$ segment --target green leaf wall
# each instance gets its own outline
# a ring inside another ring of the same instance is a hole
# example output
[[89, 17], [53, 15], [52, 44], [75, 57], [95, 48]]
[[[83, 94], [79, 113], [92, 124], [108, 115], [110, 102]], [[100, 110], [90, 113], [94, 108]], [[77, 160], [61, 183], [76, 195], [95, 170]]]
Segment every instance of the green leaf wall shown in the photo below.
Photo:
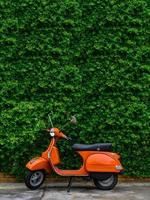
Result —
[[[14, 174], [18, 176], [24, 176], [25, 170], [25, 163], [33, 156], [40, 154], [47, 146], [49, 141], [49, 136], [41, 130], [49, 125], [47, 115], [52, 110], [54, 124], [62, 129], [65, 133], [73, 138], [73, 142], [87, 143], [106, 142], [112, 142], [114, 151], [120, 152], [122, 156], [122, 161], [126, 169], [126, 175], [145, 177], [150, 177], [150, 108], [149, 103], [150, 91], [149, 87], [150, 83], [150, 30], [149, 21], [150, 17], [149, 0], [126, 0], [122, 1], [116, 0], [87, 0], [83, 1], [79, 0], [65, 0], [61, 1], [51, 0], [0, 0], [0, 7], [0, 121], [0, 170]], [[74, 159], [72, 160], [71, 148], [69, 143], [61, 141], [60, 145], [61, 153], [65, 167], [75, 167]], [[75, 115], [78, 120], [78, 124], [74, 126], [69, 125], [68, 121], [71, 115]]]

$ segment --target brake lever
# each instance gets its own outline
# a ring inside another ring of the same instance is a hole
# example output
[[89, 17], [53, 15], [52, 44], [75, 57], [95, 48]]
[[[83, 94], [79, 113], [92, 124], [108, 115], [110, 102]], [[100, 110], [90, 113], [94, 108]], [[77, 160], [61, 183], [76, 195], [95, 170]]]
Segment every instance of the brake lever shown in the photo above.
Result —
[[72, 138], [71, 137], [67, 137], [68, 142], [69, 141], [72, 141]]
[[50, 129], [41, 129], [44, 131], [50, 132]]

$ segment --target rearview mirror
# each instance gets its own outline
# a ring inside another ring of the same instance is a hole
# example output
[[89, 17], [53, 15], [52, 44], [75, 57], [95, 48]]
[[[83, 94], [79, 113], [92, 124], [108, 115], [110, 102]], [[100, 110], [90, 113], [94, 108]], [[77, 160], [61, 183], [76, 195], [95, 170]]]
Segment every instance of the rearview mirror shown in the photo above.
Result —
[[73, 124], [77, 124], [77, 120], [75, 116], [71, 116], [70, 123]]

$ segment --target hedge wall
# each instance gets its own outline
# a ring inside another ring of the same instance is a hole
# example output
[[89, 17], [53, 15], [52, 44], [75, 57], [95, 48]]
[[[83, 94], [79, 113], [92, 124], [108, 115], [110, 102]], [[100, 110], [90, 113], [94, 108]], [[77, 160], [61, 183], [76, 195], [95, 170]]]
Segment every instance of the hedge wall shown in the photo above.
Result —
[[[150, 177], [150, 115], [149, 98], [150, 92], [149, 88], [150, 78], [149, 69], [150, 71], [149, 58], [150, 49], [149, 42], [149, 24], [150, 10], [148, 6], [149, 0], [126, 0], [122, 1], [116, 0], [65, 0], [61, 1], [53, 0], [0, 0], [0, 41], [1, 45], [0, 50], [0, 105], [1, 109], [0, 118], [0, 170], [14, 174], [18, 176], [24, 176], [25, 170], [25, 164], [30, 158], [44, 150], [48, 144], [50, 138], [41, 130], [48, 126], [47, 114], [53, 110], [53, 116], [54, 124], [64, 130], [64, 132], [72, 137], [74, 142], [86, 143], [105, 142], [112, 142], [114, 150], [122, 154], [122, 159], [128, 175], [144, 177]], [[61, 141], [61, 154], [64, 159], [66, 167], [75, 167], [76, 164], [71, 159], [69, 152], [71, 148], [69, 143]], [[78, 124], [72, 127], [67, 121], [71, 115], [75, 115], [78, 120]]]

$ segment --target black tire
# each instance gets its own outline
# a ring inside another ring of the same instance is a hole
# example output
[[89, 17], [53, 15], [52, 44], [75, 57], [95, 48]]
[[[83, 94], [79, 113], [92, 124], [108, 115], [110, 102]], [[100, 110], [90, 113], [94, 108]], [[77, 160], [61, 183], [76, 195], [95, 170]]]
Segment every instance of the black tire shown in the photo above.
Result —
[[29, 171], [26, 177], [25, 178], [25, 184], [29, 189], [34, 190], [40, 187], [43, 183], [45, 179], [45, 172], [42, 170], [38, 170], [34, 171]]
[[104, 180], [96, 179], [98, 178], [93, 178], [94, 183], [97, 188], [101, 190], [109, 190], [113, 189], [116, 185], [118, 181], [118, 174], [112, 173], [110, 177]]

